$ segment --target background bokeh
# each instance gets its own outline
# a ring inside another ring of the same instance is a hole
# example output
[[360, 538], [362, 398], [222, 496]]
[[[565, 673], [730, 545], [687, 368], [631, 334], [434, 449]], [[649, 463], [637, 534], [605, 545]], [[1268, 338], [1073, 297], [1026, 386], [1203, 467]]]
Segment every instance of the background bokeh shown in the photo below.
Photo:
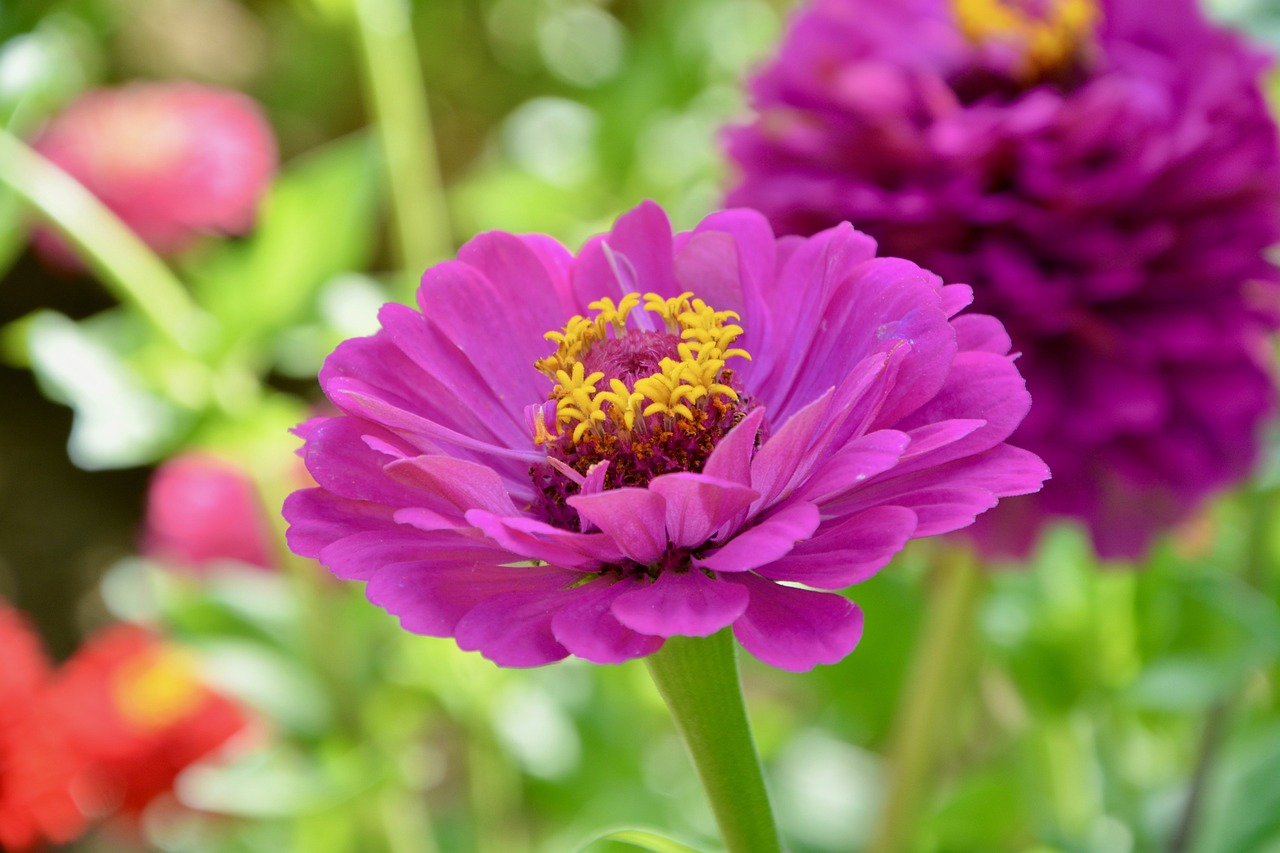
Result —
[[[242, 90], [262, 103], [278, 139], [282, 168], [250, 236], [204, 241], [173, 265], [223, 331], [214, 356], [190, 365], [93, 276], [49, 268], [28, 248], [29, 212], [0, 192], [0, 595], [33, 616], [55, 657], [67, 657], [90, 630], [120, 617], [159, 625], [200, 652], [209, 677], [256, 712], [255, 733], [216, 762], [184, 775], [175, 806], [152, 810], [138, 836], [101, 830], [76, 843], [80, 851], [568, 851], [609, 827], [643, 823], [706, 846], [715, 832], [692, 772], [642, 666], [594, 667], [575, 660], [532, 671], [502, 671], [442, 640], [410, 637], [348, 585], [329, 584], [319, 568], [281, 555], [275, 573], [229, 567], [192, 576], [138, 554], [147, 486], [155, 464], [188, 449], [212, 450], [252, 472], [279, 533], [279, 499], [300, 483], [287, 430], [320, 402], [313, 376], [338, 340], [370, 331], [378, 304], [407, 297], [416, 268], [442, 256], [439, 235], [407, 248], [396, 243], [379, 133], [398, 118], [375, 110], [361, 36], [392, 38], [407, 20], [428, 99], [451, 228], [447, 249], [484, 229], [549, 232], [573, 247], [644, 197], [660, 201], [682, 229], [716, 206], [728, 173], [716, 137], [725, 122], [745, 115], [741, 79], [776, 41], [791, 3], [780, 0], [420, 0], [406, 7], [390, 0], [7, 0], [0, 5], [0, 118], [15, 136], [29, 137], [83, 90], [138, 79], [186, 79]], [[1280, 852], [1280, 473], [1274, 444], [1257, 477], [1160, 542], [1143, 565], [1099, 565], [1082, 533], [1065, 526], [1046, 539], [1029, 566], [1000, 566], [982, 582], [971, 644], [953, 671], [951, 711], [938, 730], [940, 760], [916, 841], [918, 851], [1151, 851], [1171, 849], [1191, 790], [1202, 792], [1192, 850], [1216, 853]], [[858, 850], [880, 806], [886, 748], [930, 589], [934, 544], [920, 543], [851, 594], [867, 614], [863, 645], [845, 661], [798, 676], [743, 660], [747, 699], [784, 834], [794, 853]], [[1212, 14], [1280, 48], [1280, 9], [1266, 0], [1217, 0]]]

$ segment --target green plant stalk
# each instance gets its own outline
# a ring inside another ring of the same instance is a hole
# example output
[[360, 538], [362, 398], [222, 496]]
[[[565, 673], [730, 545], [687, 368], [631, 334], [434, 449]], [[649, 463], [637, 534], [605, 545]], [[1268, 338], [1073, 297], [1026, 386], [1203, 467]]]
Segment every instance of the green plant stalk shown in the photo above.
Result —
[[160, 334], [188, 353], [201, 353], [215, 330], [212, 319], [203, 313], [168, 267], [113, 213], [81, 184], [8, 132], [0, 128], [0, 182], [11, 188], [23, 201], [37, 211], [69, 241], [118, 300], [137, 309]]
[[449, 217], [439, 170], [426, 93], [406, 0], [352, 0], [361, 44], [363, 78], [366, 102], [371, 112], [384, 161], [384, 172], [391, 201], [393, 225], [393, 244], [407, 290], [398, 296], [411, 298], [419, 275], [426, 267], [451, 255], [454, 249]]
[[871, 848], [871, 853], [899, 853], [908, 850], [934, 758], [958, 670], [968, 649], [975, 607], [978, 600], [982, 577], [973, 554], [966, 548], [960, 547], [946, 555], [935, 571], [937, 584], [928, 604], [925, 626], [908, 673], [908, 681], [898, 703], [897, 726], [890, 746], [888, 792]]
[[660, 650], [645, 660], [653, 680], [663, 698], [684, 741], [709, 800], [728, 853], [779, 853], [781, 848], [744, 705], [736, 660], [736, 647], [728, 628], [706, 638], [676, 636], [668, 639]]

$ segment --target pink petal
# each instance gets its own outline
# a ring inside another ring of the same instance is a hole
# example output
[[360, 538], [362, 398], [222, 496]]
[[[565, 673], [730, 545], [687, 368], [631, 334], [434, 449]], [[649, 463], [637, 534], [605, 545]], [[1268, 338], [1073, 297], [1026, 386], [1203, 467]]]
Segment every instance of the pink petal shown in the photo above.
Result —
[[837, 589], [864, 581], [884, 567], [916, 531], [917, 519], [913, 511], [897, 506], [870, 508], [820, 531], [814, 536], [799, 544], [786, 556], [758, 570], [760, 575], [777, 580], [789, 580], [824, 589]]
[[320, 487], [296, 491], [286, 498], [282, 512], [290, 524], [286, 537], [289, 548], [300, 556], [316, 558], [325, 546], [341, 538], [371, 529], [394, 529], [393, 509], [378, 504], [341, 498]]
[[446, 456], [419, 456], [392, 462], [384, 468], [391, 478], [430, 496], [431, 500], [422, 504], [427, 507], [455, 513], [461, 518], [468, 509], [482, 509], [497, 515], [519, 515], [502, 481], [492, 469], [486, 466]]
[[967, 314], [951, 320], [956, 333], [959, 351], [983, 351], [1006, 356], [1013, 347], [1010, 338], [1003, 324], [995, 317], [979, 314]]
[[647, 201], [618, 218], [610, 232], [600, 242], [584, 246], [574, 270], [572, 283], [576, 298], [584, 305], [603, 296], [616, 297], [614, 287], [615, 278], [607, 258], [610, 252], [619, 263], [623, 261], [634, 276], [634, 285], [630, 288], [642, 292], [654, 292], [664, 297], [676, 296], [680, 291], [675, 281], [673, 265], [674, 252], [671, 225], [664, 211], [653, 202]]
[[442, 562], [492, 563], [497, 565], [510, 560], [512, 555], [469, 528], [465, 533], [451, 530], [426, 532], [404, 527], [390, 529], [369, 529], [339, 539], [323, 548], [318, 557], [319, 561], [338, 577], [351, 580], [368, 580], [384, 567], [396, 563], [421, 562], [425, 555]]
[[704, 474], [718, 479], [739, 483], [745, 486], [751, 484], [751, 462], [755, 452], [757, 435], [764, 421], [765, 411], [763, 407], [757, 407], [750, 412], [721, 439], [711, 453], [703, 469]]
[[459, 620], [480, 603], [496, 596], [517, 593], [551, 596], [580, 576], [576, 573], [542, 567], [511, 567], [463, 562], [389, 564], [377, 572], [365, 589], [369, 601], [398, 617], [403, 628], [413, 633], [438, 637], [454, 636]]
[[815, 437], [824, 424], [832, 393], [828, 392], [786, 421], [779, 430], [764, 443], [751, 462], [751, 486], [761, 494], [756, 507], [767, 507], [786, 496], [797, 479], [797, 471], [803, 476], [813, 464]]
[[732, 575], [731, 581], [747, 587], [750, 593], [750, 602], [746, 611], [733, 625], [734, 635], [747, 651], [764, 663], [791, 671], [806, 671], [818, 664], [836, 663], [848, 655], [857, 645], [863, 629], [863, 615], [858, 607], [838, 594], [812, 591], [783, 586], [751, 574]]
[[912, 463], [913, 467], [935, 466], [945, 461], [984, 451], [1005, 440], [1022, 421], [1030, 408], [1031, 400], [1024, 382], [1013, 362], [1007, 357], [985, 352], [971, 351], [960, 353], [956, 356], [944, 386], [934, 398], [907, 417], [894, 424], [893, 428], [909, 432], [914, 429], [942, 421], [956, 419], [984, 419], [988, 423], [964, 439], [951, 443], [944, 449]]
[[797, 542], [808, 538], [818, 527], [820, 520], [818, 509], [811, 503], [795, 503], [777, 511], [755, 526], [737, 533], [722, 547], [703, 558], [693, 560], [695, 566], [721, 572], [745, 572], [770, 563], [790, 552]]
[[648, 486], [649, 490], [665, 498], [665, 526], [670, 543], [678, 547], [693, 548], [704, 544], [720, 528], [732, 520], [742, 518], [759, 493], [745, 486], [700, 474], [683, 472], [656, 477]]
[[748, 604], [749, 594], [745, 587], [708, 578], [702, 571], [696, 569], [684, 572], [665, 571], [651, 584], [635, 588], [620, 595], [613, 603], [613, 613], [621, 623], [642, 633], [665, 637], [677, 635], [702, 637], [710, 635], [730, 624], [743, 613]]
[[624, 556], [610, 536], [595, 533], [585, 534], [564, 530], [536, 520], [522, 517], [497, 516], [482, 510], [471, 510], [466, 513], [466, 520], [515, 555], [532, 560], [539, 560], [558, 566], [568, 568], [597, 569], [600, 565], [621, 562]]
[[555, 639], [551, 629], [551, 621], [555, 613], [573, 597], [573, 590], [556, 589], [504, 593], [489, 597], [472, 607], [458, 622], [455, 629], [455, 638], [459, 647], [465, 651], [480, 651], [483, 656], [501, 667], [531, 667], [553, 662], [568, 656], [568, 651]]
[[905, 433], [889, 430], [882, 430], [859, 437], [846, 445], [838, 452], [821, 463], [797, 493], [800, 498], [820, 504], [825, 500], [839, 495], [852, 489], [872, 477], [893, 468], [910, 442], [910, 438]]
[[645, 565], [655, 563], [667, 549], [667, 538], [665, 524], [666, 503], [662, 496], [646, 489], [623, 488], [609, 490], [590, 495], [579, 494], [569, 498], [567, 503], [614, 541], [619, 549], [631, 559]]
[[601, 579], [574, 589], [574, 597], [560, 608], [552, 619], [551, 626], [554, 637], [575, 656], [600, 664], [615, 664], [651, 654], [662, 646], [663, 640], [659, 637], [637, 632], [621, 623], [610, 608], [618, 597], [639, 585], [639, 581]]
[[[491, 283], [477, 268], [458, 261], [448, 261], [429, 268], [423, 275], [417, 299], [427, 320], [450, 340], [522, 422], [524, 405], [544, 399], [548, 390], [547, 379], [533, 368], [534, 362], [549, 352], [543, 333], [558, 328], [567, 319], [558, 308], [559, 296], [549, 291], [545, 275], [530, 282], [522, 282], [521, 302], [517, 311], [510, 294], [510, 282]], [[511, 247], [518, 245], [518, 241], [503, 240], [489, 241], [482, 237], [487, 249], [499, 244]]]

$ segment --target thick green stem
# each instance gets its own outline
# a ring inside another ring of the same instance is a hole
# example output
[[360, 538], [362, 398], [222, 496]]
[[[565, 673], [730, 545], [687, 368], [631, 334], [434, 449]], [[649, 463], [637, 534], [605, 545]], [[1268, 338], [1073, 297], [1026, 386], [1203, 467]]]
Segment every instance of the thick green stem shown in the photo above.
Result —
[[874, 853], [899, 853], [908, 849], [932, 766], [939, 733], [943, 729], [956, 674], [968, 649], [974, 611], [981, 585], [980, 571], [971, 552], [966, 549], [956, 549], [936, 569], [937, 585], [929, 601], [924, 632], [916, 648], [905, 688], [899, 700], [896, 729], [890, 749], [888, 790], [885, 804], [873, 843], [869, 849]]
[[690, 754], [712, 808], [728, 853], [778, 853], [781, 849], [743, 701], [736, 661], [736, 649], [729, 628], [707, 638], [675, 637], [668, 639], [660, 651], [646, 659], [652, 678], [669, 709]]
[[134, 306], [158, 331], [184, 351], [199, 353], [214, 330], [212, 320], [201, 311], [165, 264], [122, 222], [86, 188], [5, 130], [0, 129], [0, 181], [49, 221], [75, 247], [86, 262], [120, 301]]
[[410, 296], [419, 276], [426, 267], [453, 254], [453, 245], [449, 217], [441, 182], [426, 95], [407, 0], [352, 0], [362, 48], [364, 89], [384, 158], [384, 170], [392, 204], [393, 244], [409, 291], [400, 296]]

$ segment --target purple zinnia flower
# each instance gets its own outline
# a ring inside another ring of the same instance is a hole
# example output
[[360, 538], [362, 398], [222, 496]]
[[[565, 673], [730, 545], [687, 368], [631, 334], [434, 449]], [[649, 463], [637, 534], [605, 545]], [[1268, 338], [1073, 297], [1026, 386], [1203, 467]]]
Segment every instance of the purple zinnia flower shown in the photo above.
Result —
[[913, 259], [949, 279], [973, 284], [976, 309], [998, 316], [1009, 330], [1036, 406], [1013, 439], [1049, 462], [1055, 481], [1037, 497], [991, 514], [976, 528], [994, 550], [1024, 552], [1047, 515], [1083, 518], [1103, 556], [1137, 556], [1156, 531], [1190, 513], [1208, 494], [1246, 475], [1258, 452], [1260, 425], [1275, 407], [1273, 384], [1265, 363], [1264, 335], [1277, 325], [1276, 271], [1263, 252], [1280, 240], [1280, 159], [1275, 128], [1257, 83], [1267, 61], [1233, 35], [1207, 24], [1190, 0], [932, 0], [817, 0], [798, 14], [776, 59], [755, 78], [752, 91], [759, 119], [729, 133], [728, 148], [743, 174], [728, 200], [764, 211], [779, 233], [812, 234], [846, 219], [876, 238], [884, 252]]
[[863, 623], [858, 607], [831, 591], [861, 581], [880, 569], [909, 539], [962, 528], [1003, 496], [1036, 491], [1048, 473], [1038, 457], [1004, 443], [1030, 406], [1001, 325], [987, 316], [955, 316], [971, 295], [907, 261], [875, 257], [875, 242], [845, 223], [808, 239], [778, 238], [754, 211], [722, 211], [674, 238], [662, 209], [648, 203], [621, 217], [609, 234], [591, 239], [576, 258], [547, 236], [480, 235], [422, 277], [418, 310], [394, 303], [383, 307], [378, 334], [345, 342], [328, 358], [319, 380], [342, 414], [303, 423], [304, 458], [319, 487], [297, 492], [285, 504], [291, 548], [321, 561], [341, 578], [368, 581], [367, 596], [416, 633], [448, 637], [506, 667], [539, 665], [572, 655], [607, 664], [648, 655], [672, 635], [706, 636], [730, 625], [745, 649], [767, 663], [796, 671], [839, 660], [855, 647]]

